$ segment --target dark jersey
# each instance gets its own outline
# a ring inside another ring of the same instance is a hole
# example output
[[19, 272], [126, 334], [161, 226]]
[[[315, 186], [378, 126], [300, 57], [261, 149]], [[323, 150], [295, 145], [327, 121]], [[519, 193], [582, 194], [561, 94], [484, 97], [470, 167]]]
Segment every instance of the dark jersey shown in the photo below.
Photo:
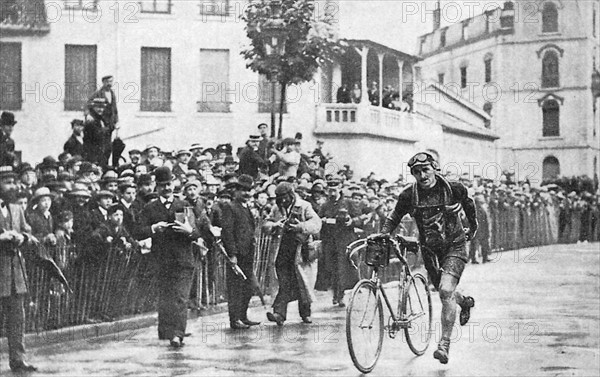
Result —
[[[477, 223], [474, 202], [468, 195], [466, 187], [458, 182], [449, 182], [437, 175], [437, 184], [430, 189], [417, 188], [417, 185], [412, 185], [406, 188], [400, 195], [394, 211], [387, 218], [382, 229], [382, 233], [391, 233], [399, 224], [404, 215], [409, 214], [416, 220], [422, 244], [435, 249], [466, 241], [464, 226], [468, 226], [473, 233], [477, 228]], [[462, 224], [465, 216], [469, 224]]]

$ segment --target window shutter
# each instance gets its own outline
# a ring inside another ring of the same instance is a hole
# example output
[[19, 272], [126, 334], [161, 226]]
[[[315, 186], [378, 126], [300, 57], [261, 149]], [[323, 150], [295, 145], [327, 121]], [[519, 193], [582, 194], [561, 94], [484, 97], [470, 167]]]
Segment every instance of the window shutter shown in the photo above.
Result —
[[78, 111], [83, 110], [89, 96], [95, 91], [96, 85], [96, 78], [97, 46], [67, 45], [65, 47], [65, 111]]
[[21, 76], [22, 63], [21, 56], [21, 43], [0, 43], [0, 49], [3, 53], [0, 53], [0, 108], [4, 110], [20, 110], [22, 103], [22, 96], [21, 91], [22, 87]]
[[143, 47], [141, 55], [141, 111], [148, 111], [167, 112], [171, 111], [171, 48], [149, 48]]

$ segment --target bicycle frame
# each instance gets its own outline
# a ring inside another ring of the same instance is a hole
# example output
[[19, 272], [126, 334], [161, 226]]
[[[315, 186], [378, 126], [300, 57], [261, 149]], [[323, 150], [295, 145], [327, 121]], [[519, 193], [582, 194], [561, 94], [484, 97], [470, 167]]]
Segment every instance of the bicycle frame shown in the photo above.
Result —
[[[407, 289], [407, 282], [411, 279], [413, 279], [413, 275], [407, 260], [406, 257], [406, 247], [403, 247], [396, 239], [391, 238], [393, 245], [393, 249], [395, 256], [401, 264], [401, 269], [399, 282], [401, 291], [399, 297], [403, 297], [405, 289]], [[399, 328], [403, 328], [409, 326], [411, 321], [419, 317], [402, 319], [397, 317], [395, 312], [391, 305], [382, 283], [378, 275], [379, 267], [372, 266], [373, 270], [369, 280], [376, 285], [377, 291], [383, 298], [387, 308], [391, 315], [393, 322], [399, 325]], [[346, 254], [350, 262], [356, 270], [360, 270], [356, 263], [354, 263], [353, 257], [360, 251], [366, 248], [367, 244], [367, 239], [360, 239], [349, 244], [346, 248]]]

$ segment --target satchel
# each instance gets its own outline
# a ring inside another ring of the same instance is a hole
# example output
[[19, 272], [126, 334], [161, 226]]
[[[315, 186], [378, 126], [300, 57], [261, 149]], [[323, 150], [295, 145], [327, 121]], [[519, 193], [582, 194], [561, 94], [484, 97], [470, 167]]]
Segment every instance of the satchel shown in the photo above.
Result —
[[320, 257], [321, 251], [321, 241], [313, 239], [311, 234], [306, 241], [302, 243], [301, 250], [301, 254], [303, 263], [308, 263], [312, 262]]

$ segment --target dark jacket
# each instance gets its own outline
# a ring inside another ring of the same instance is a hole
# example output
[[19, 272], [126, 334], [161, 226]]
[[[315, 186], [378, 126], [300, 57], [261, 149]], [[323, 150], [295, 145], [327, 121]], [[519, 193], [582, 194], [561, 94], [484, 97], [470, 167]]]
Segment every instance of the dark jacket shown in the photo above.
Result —
[[74, 135], [71, 135], [70, 137], [65, 143], [63, 148], [64, 152], [68, 153], [72, 156], [78, 155], [83, 156], [83, 143], [78, 140]]
[[105, 149], [109, 146], [106, 145], [108, 128], [104, 122], [97, 118], [87, 120], [84, 127], [83, 149], [83, 153], [82, 157], [87, 161], [98, 164], [102, 164]]
[[144, 208], [141, 214], [139, 233], [137, 235], [138, 239], [152, 238], [152, 247], [151, 251], [159, 264], [161, 268], [169, 268], [174, 266], [194, 268], [195, 261], [191, 245], [193, 241], [201, 236], [195, 224], [191, 224], [195, 231], [190, 235], [176, 232], [171, 229], [167, 229], [162, 232], [152, 233], [151, 226], [156, 223], [163, 221], [170, 223], [174, 223], [177, 212], [183, 212], [184, 208], [188, 206], [187, 202], [178, 199], [174, 199], [172, 204], [168, 210], [159, 198], [147, 204]]
[[254, 218], [249, 208], [244, 207], [239, 201], [234, 200], [230, 203], [226, 203], [222, 205], [222, 217], [221, 221], [222, 231], [221, 235], [225, 249], [230, 256], [247, 255], [252, 255], [255, 247], [255, 225]]
[[5, 134], [0, 130], [0, 166], [10, 165], [14, 165], [15, 156], [14, 152], [15, 148], [15, 144], [14, 140]]
[[[476, 231], [478, 226], [474, 202], [468, 195], [466, 187], [459, 182], [449, 182], [440, 176], [436, 176], [437, 182], [435, 186], [428, 190], [419, 189], [415, 183], [401, 192], [395, 208], [386, 220], [382, 229], [382, 233], [390, 233], [398, 226], [404, 215], [409, 214], [415, 219], [419, 230], [420, 240], [422, 244], [429, 247], [446, 246], [455, 243], [465, 242], [466, 238], [464, 231], [465, 224], [461, 224], [461, 206], [469, 223], [469, 227], [472, 232]], [[433, 224], [426, 229], [425, 222]], [[434, 229], [437, 225], [441, 229]], [[430, 220], [437, 218], [437, 221]]]
[[47, 220], [44, 216], [40, 211], [36, 210], [29, 213], [26, 218], [29, 225], [30, 225], [32, 234], [40, 241], [44, 238], [50, 234], [54, 233], [54, 227], [53, 218], [51, 214]]
[[261, 157], [257, 151], [250, 147], [245, 147], [240, 154], [239, 171], [240, 174], [246, 174], [256, 178], [260, 170], [266, 169], [267, 165], [264, 159]]
[[[108, 103], [102, 115], [102, 118], [111, 131], [113, 131], [115, 124], [119, 121], [117, 105], [117, 99], [114, 91], [111, 88], [111, 102]], [[90, 96], [90, 101], [96, 98], [106, 98], [104, 89], [100, 88]]]
[[[11, 288], [14, 283], [17, 294], [23, 294], [27, 292], [25, 269], [25, 262], [23, 259], [18, 247], [10, 242], [0, 242], [0, 297], [7, 297], [12, 295]], [[0, 212], [0, 233], [10, 230], [14, 230], [20, 233], [28, 233], [32, 230], [26, 221], [24, 211], [20, 206], [8, 203], [7, 207], [9, 214], [9, 218], [5, 218]]]

